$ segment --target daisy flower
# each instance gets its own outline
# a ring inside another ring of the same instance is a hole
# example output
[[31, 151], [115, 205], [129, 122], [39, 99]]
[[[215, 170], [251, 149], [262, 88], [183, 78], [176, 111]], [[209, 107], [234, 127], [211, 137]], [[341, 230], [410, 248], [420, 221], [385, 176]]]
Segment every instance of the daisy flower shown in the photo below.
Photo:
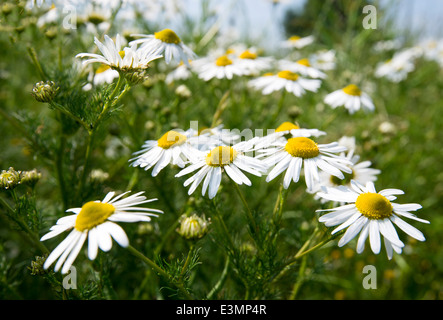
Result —
[[290, 122], [283, 122], [275, 130], [273, 129], [271, 130], [272, 132], [261, 138], [258, 141], [255, 145], [255, 149], [262, 149], [268, 147], [276, 141], [279, 140], [285, 141], [285, 136], [298, 137], [309, 137], [313, 136], [318, 137], [326, 134], [325, 132], [317, 129], [310, 129], [302, 128], [295, 124]]
[[321, 50], [309, 56], [309, 62], [310, 60], [312, 66], [315, 68], [325, 71], [331, 70], [335, 69], [336, 65], [336, 54], [335, 50]]
[[143, 38], [131, 41], [129, 44], [132, 45], [137, 44], [141, 44], [140, 49], [142, 50], [146, 50], [149, 52], [156, 52], [164, 55], [166, 64], [169, 64], [173, 58], [176, 63], [182, 61], [189, 66], [188, 61], [196, 58], [196, 54], [187, 46], [185, 45], [174, 31], [170, 29], [165, 29], [160, 31], [156, 32], [152, 35], [136, 34], [130, 36], [138, 36]]
[[91, 80], [93, 84], [97, 86], [98, 85], [105, 83], [112, 83], [116, 77], [117, 79], [119, 75], [117, 71], [106, 65], [102, 65], [92, 74], [93, 76]]
[[270, 68], [272, 62], [272, 58], [268, 57], [260, 57], [255, 51], [251, 49], [246, 49], [239, 54], [236, 58], [241, 66], [245, 69], [244, 74], [247, 75], [257, 75], [261, 72]]
[[215, 57], [210, 56], [196, 60], [193, 64], [194, 70], [198, 73], [198, 77], [204, 81], [208, 81], [214, 78], [221, 79], [232, 79], [234, 75], [241, 76], [248, 72], [246, 70], [237, 60], [229, 58], [227, 55], [223, 55]]
[[279, 61], [279, 65], [280, 69], [288, 70], [295, 73], [312, 78], [318, 78], [322, 79], [326, 78], [326, 74], [318, 69], [313, 67], [310, 62], [308, 58], [304, 58], [296, 61], [295, 62], [287, 60], [284, 59]]
[[398, 52], [390, 60], [381, 63], [377, 65], [375, 72], [375, 76], [379, 78], [383, 77], [393, 82], [397, 83], [401, 81], [405, 80], [410, 72], [414, 71], [415, 67], [414, 63], [417, 56], [417, 50], [413, 49], [408, 49]]
[[83, 61], [84, 65], [96, 62], [98, 62], [108, 66], [114, 69], [124, 71], [138, 69], [146, 69], [151, 61], [163, 57], [159, 54], [151, 51], [151, 52], [144, 50], [137, 49], [136, 46], [126, 47], [122, 50], [122, 38], [118, 33], [115, 42], [107, 35], [104, 36], [105, 40], [104, 44], [99, 41], [95, 36], [94, 38], [94, 42], [102, 53], [102, 55], [91, 53], [81, 53], [76, 55], [77, 58], [89, 57], [90, 59]]
[[372, 100], [366, 92], [362, 92], [360, 88], [354, 84], [351, 84], [343, 88], [330, 93], [324, 98], [324, 102], [329, 105], [334, 109], [340, 106], [344, 106], [348, 110], [351, 115], [362, 108], [369, 111], [374, 111], [375, 108]]
[[295, 183], [299, 181], [301, 170], [304, 166], [304, 176], [308, 191], [313, 191], [315, 186], [320, 180], [318, 168], [330, 174], [344, 180], [343, 172], [348, 173], [353, 172], [348, 166], [351, 162], [342, 156], [334, 154], [347, 150], [345, 146], [341, 146], [336, 142], [325, 144], [318, 144], [309, 138], [301, 136], [287, 139], [281, 139], [276, 141], [268, 148], [262, 151], [263, 155], [268, 157], [262, 161], [269, 166], [274, 166], [267, 176], [266, 180], [268, 183], [286, 170], [283, 181], [284, 188], [287, 189], [292, 181]]
[[112, 237], [120, 246], [125, 247], [129, 246], [129, 241], [125, 232], [116, 222], [129, 222], [150, 221], [152, 216], [158, 216], [157, 213], [164, 213], [160, 210], [140, 207], [136, 206], [142, 204], [158, 200], [152, 199], [147, 200], [145, 196], [141, 196], [142, 192], [123, 198], [129, 191], [114, 197], [115, 192], [109, 192], [102, 201], [91, 201], [86, 203], [80, 208], [74, 208], [65, 211], [75, 213], [58, 219], [55, 225], [50, 228], [50, 231], [41, 238], [42, 241], [52, 238], [68, 230], [72, 230], [68, 235], [49, 255], [44, 264], [44, 269], [48, 269], [56, 260], [58, 260], [55, 266], [55, 272], [61, 271], [63, 274], [67, 273], [83, 246], [84, 242], [88, 239], [88, 258], [93, 261], [98, 253], [98, 248], [107, 253], [112, 247]]
[[410, 236], [420, 241], [425, 241], [423, 234], [417, 229], [403, 220], [402, 218], [409, 218], [424, 223], [430, 222], [417, 217], [409, 211], [415, 211], [423, 207], [418, 204], [399, 204], [391, 202], [396, 199], [395, 195], [400, 195], [405, 193], [401, 190], [397, 189], [385, 189], [378, 192], [377, 193], [373, 182], [367, 182], [365, 186], [352, 179], [351, 187], [325, 188], [324, 192], [319, 193], [319, 196], [328, 200], [346, 203], [346, 204], [332, 209], [320, 210], [316, 212], [330, 212], [320, 217], [319, 221], [329, 227], [334, 226], [338, 226], [331, 232], [334, 234], [341, 230], [348, 228], [338, 243], [340, 247], [345, 245], [359, 234], [356, 250], [359, 254], [363, 252], [368, 235], [371, 248], [374, 254], [378, 254], [381, 249], [380, 233], [383, 237], [388, 259], [391, 259], [394, 251], [400, 254], [405, 244], [400, 240], [394, 225]]
[[334, 187], [343, 186], [351, 187], [351, 181], [354, 180], [364, 185], [368, 182], [373, 182], [377, 180], [377, 175], [381, 173], [381, 171], [377, 169], [371, 168], [371, 161], [363, 161], [359, 162], [360, 156], [355, 154], [355, 138], [343, 137], [338, 141], [339, 145], [346, 146], [348, 150], [348, 154], [342, 153], [341, 155], [345, 157], [351, 163], [349, 167], [352, 171], [350, 174], [346, 173], [344, 174], [345, 178], [343, 179], [339, 179], [336, 177], [325, 172], [320, 172], [320, 182], [317, 187], [315, 192], [320, 192], [322, 187]]
[[142, 150], [134, 153], [137, 157], [130, 160], [132, 162], [131, 166], [144, 168], [146, 171], [153, 167], [152, 174], [153, 177], [157, 176], [161, 170], [171, 163], [182, 168], [185, 166], [185, 162], [195, 159], [199, 152], [200, 151], [193, 146], [200, 137], [194, 135], [194, 131], [190, 130], [183, 132], [173, 130], [166, 132], [159, 140], [147, 140], [142, 147]]
[[315, 39], [312, 35], [310, 36], [302, 37], [295, 35], [282, 42], [282, 47], [289, 48], [293, 48], [300, 49], [304, 47], [313, 43]]
[[245, 154], [252, 151], [253, 145], [255, 139], [238, 143], [232, 146], [218, 146], [209, 151], [204, 153], [195, 161], [189, 166], [178, 173], [175, 177], [180, 177], [195, 171], [198, 171], [183, 183], [185, 187], [191, 185], [188, 191], [189, 196], [193, 193], [203, 180], [202, 191], [203, 197], [207, 191], [210, 199], [214, 198], [221, 183], [222, 173], [225, 172], [229, 178], [239, 185], [245, 184], [251, 186], [252, 184], [248, 177], [241, 171], [247, 172], [256, 176], [260, 176], [266, 172], [267, 168], [261, 161]]
[[249, 86], [262, 91], [262, 94], [267, 95], [275, 91], [285, 90], [293, 94], [298, 97], [302, 96], [304, 94], [308, 91], [316, 92], [321, 85], [321, 81], [317, 79], [308, 79], [301, 77], [297, 74], [288, 70], [284, 70], [279, 72], [275, 75], [265, 75], [252, 80], [248, 82]]
[[180, 62], [178, 66], [173, 70], [168, 73], [165, 79], [166, 84], [171, 84], [175, 81], [181, 80], [185, 80], [191, 77], [192, 74], [190, 66], [191, 62], [190, 61], [188, 65], [181, 62]]

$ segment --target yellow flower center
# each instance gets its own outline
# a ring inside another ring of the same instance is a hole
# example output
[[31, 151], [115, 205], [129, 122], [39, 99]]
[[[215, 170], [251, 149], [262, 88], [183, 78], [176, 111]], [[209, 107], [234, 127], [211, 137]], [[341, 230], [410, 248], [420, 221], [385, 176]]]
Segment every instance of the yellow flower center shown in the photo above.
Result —
[[164, 29], [164, 30], [157, 32], [154, 33], [155, 38], [160, 40], [163, 42], [168, 43], [172, 43], [177, 44], [181, 42], [180, 38], [179, 38], [175, 32], [170, 29]]
[[96, 71], [96, 74], [102, 73], [111, 68], [110, 67], [110, 66], [102, 64]]
[[206, 161], [207, 165], [215, 167], [222, 167], [229, 164], [233, 162], [237, 156], [237, 151], [232, 148], [233, 147], [225, 146], [220, 146], [213, 149], [212, 149], [210, 153], [206, 156]]
[[275, 75], [271, 72], [267, 72], [262, 75], [264, 77], [268, 76], [272, 76]]
[[351, 84], [342, 89], [346, 94], [354, 96], [359, 96], [361, 95], [361, 91], [359, 87], [354, 84]]
[[157, 142], [159, 147], [160, 147], [164, 149], [168, 149], [175, 145], [179, 145], [183, 144], [187, 140], [186, 136], [182, 134], [172, 130], [164, 134]]
[[295, 42], [299, 40], [300, 38], [301, 40], [301, 37], [296, 35], [292, 36], [289, 38], [289, 41]]
[[232, 60], [231, 60], [225, 55], [223, 56], [221, 56], [217, 58], [215, 63], [216, 63], [217, 66], [224, 66], [231, 65], [233, 63]]
[[319, 154], [319, 149], [316, 143], [312, 140], [308, 138], [304, 137], [297, 137], [293, 138], [289, 138], [285, 146], [285, 150], [294, 157], [299, 157], [304, 159], [317, 157]]
[[296, 125], [290, 122], [284, 122], [274, 131], [276, 132], [289, 131], [295, 129], [299, 129], [299, 126]]
[[76, 219], [75, 225], [75, 229], [81, 232], [92, 229], [96, 226], [101, 224], [107, 220], [115, 211], [115, 207], [112, 204], [91, 201], [83, 205], [81, 210]]
[[283, 78], [289, 80], [295, 81], [299, 78], [298, 74], [292, 72], [287, 70], [285, 70], [277, 73], [277, 75], [278, 77]]
[[297, 63], [303, 65], [307, 67], [310, 67], [311, 66], [309, 60], [306, 58], [302, 59], [301, 59], [297, 61]]
[[255, 59], [257, 58], [257, 54], [253, 53], [248, 50], [245, 51], [239, 55], [239, 58], [244, 59]]
[[362, 215], [370, 219], [374, 219], [379, 220], [384, 219], [392, 215], [392, 211], [393, 207], [389, 200], [385, 197], [377, 193], [364, 193], [359, 195], [355, 203], [356, 206]]

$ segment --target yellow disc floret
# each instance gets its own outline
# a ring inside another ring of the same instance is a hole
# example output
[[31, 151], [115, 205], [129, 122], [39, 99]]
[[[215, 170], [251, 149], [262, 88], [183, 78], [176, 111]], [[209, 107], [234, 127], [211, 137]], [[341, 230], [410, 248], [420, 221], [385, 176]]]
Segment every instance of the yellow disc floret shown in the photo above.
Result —
[[304, 159], [317, 157], [319, 154], [319, 149], [316, 143], [312, 140], [308, 138], [304, 137], [297, 137], [293, 138], [289, 138], [285, 146], [285, 150], [294, 157], [299, 157]]
[[297, 63], [303, 65], [307, 67], [310, 67], [311, 66], [309, 60], [306, 58], [302, 59], [301, 59], [297, 61]]
[[105, 222], [115, 211], [115, 207], [111, 204], [91, 201], [83, 205], [81, 210], [76, 219], [75, 225], [75, 229], [81, 232], [92, 229], [92, 228]]
[[377, 193], [364, 193], [359, 195], [355, 203], [357, 208], [363, 216], [367, 217], [368, 219], [372, 219], [381, 220], [391, 216], [393, 208], [389, 200], [385, 197]]
[[219, 146], [211, 150], [206, 157], [206, 161], [207, 165], [215, 167], [223, 167], [226, 165], [228, 165], [234, 161], [237, 156], [237, 151], [232, 148], [233, 147], [225, 146]]
[[244, 59], [255, 59], [257, 58], [257, 54], [253, 53], [248, 50], [246, 50], [240, 54], [239, 57], [239, 58]]
[[361, 95], [361, 91], [359, 87], [354, 84], [351, 84], [342, 89], [346, 94], [354, 96], [359, 96]]
[[180, 39], [174, 31], [170, 29], [164, 29], [164, 30], [157, 32], [154, 33], [155, 38], [160, 40], [163, 42], [171, 44], [171, 43], [175, 44], [179, 44], [181, 41]]
[[277, 76], [281, 78], [283, 78], [289, 80], [296, 81], [299, 77], [299, 75], [288, 70], [284, 70], [277, 73]]
[[223, 56], [221, 56], [217, 58], [215, 64], [218, 66], [224, 66], [231, 65], [233, 63], [232, 60], [231, 60], [225, 55]]
[[280, 132], [289, 131], [295, 129], [299, 129], [300, 127], [290, 122], [284, 122], [274, 131], [276, 132]]
[[289, 41], [294, 42], [299, 41], [297, 40], [301, 39], [301, 37], [296, 35], [294, 35], [290, 37], [289, 40]]
[[174, 146], [180, 145], [186, 142], [187, 139], [185, 135], [182, 134], [172, 130], [164, 134], [157, 142], [159, 147], [163, 148], [164, 149], [168, 149]]
[[96, 70], [96, 74], [102, 73], [108, 70], [109, 68], [110, 70], [110, 66], [103, 64]]

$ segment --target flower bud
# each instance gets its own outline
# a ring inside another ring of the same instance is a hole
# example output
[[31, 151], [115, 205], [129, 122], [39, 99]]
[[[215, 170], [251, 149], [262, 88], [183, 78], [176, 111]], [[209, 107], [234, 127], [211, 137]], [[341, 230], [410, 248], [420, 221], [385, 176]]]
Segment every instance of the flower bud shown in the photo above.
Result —
[[31, 186], [29, 187], [34, 187], [36, 183], [40, 180], [42, 174], [35, 169], [34, 169], [30, 171], [24, 171], [22, 172], [21, 183], [27, 185]]
[[55, 83], [52, 81], [41, 81], [35, 84], [31, 94], [37, 101], [42, 102], [51, 102], [59, 89], [59, 87], [56, 87]]
[[203, 238], [207, 234], [209, 230], [208, 228], [210, 223], [210, 219], [206, 219], [204, 216], [200, 217], [195, 214], [190, 216], [182, 215], [180, 219], [180, 227], [176, 230], [181, 236], [188, 240], [197, 240]]
[[190, 98], [192, 94], [190, 90], [187, 86], [182, 84], [177, 87], [175, 91], [175, 94], [182, 99], [186, 99]]
[[33, 261], [31, 262], [31, 266], [27, 268], [31, 271], [31, 275], [42, 275], [46, 273], [47, 272], [44, 268], [43, 266], [46, 259], [46, 257], [38, 256], [36, 256], [35, 261]]
[[140, 83], [145, 82], [147, 79], [147, 75], [146, 70], [141, 69], [129, 70], [123, 70], [125, 78], [131, 86], [132, 85], [136, 85]]
[[0, 189], [9, 189], [11, 190], [17, 186], [21, 181], [21, 172], [19, 171], [15, 171], [13, 167], [9, 167], [8, 171], [4, 170], [3, 169], [0, 175]]

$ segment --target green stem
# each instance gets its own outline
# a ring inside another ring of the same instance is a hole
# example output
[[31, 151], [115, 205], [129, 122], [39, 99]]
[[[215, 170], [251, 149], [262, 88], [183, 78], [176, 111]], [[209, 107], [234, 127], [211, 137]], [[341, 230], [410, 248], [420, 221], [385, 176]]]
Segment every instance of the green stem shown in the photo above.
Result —
[[79, 123], [88, 131], [90, 130], [90, 128], [88, 124], [79, 117], [66, 110], [64, 107], [57, 103], [53, 101], [49, 102], [50, 106], [64, 114], [69, 117], [75, 121]]
[[223, 219], [221, 214], [218, 209], [214, 201], [215, 200], [211, 201], [211, 202], [214, 208], [215, 214], [216, 212], [215, 216], [217, 219], [228, 241], [232, 251], [234, 252], [235, 250], [235, 246], [227, 227]]
[[306, 250], [306, 249], [317, 234], [315, 231], [312, 235], [304, 244], [295, 255], [293, 258], [288, 261], [286, 265], [280, 272], [272, 281], [272, 282], [276, 282], [278, 280], [283, 276], [289, 271], [291, 266], [295, 263], [301, 258], [314, 251], [317, 250], [336, 238], [345, 232], [343, 231], [322, 241], [310, 248]]
[[28, 227], [26, 223], [21, 217], [16, 214], [14, 209], [2, 198], [0, 196], [0, 201], [3, 205], [11, 214], [7, 215], [8, 217], [16, 223], [27, 236], [28, 238], [42, 253], [47, 254], [49, 253], [49, 251], [40, 241], [38, 236]]
[[46, 81], [48, 78], [47, 74], [46, 74], [41, 65], [37, 56], [36, 52], [34, 48], [30, 46], [28, 46], [27, 49], [28, 53], [38, 72], [42, 80]]
[[255, 220], [250, 209], [248, 204], [241, 191], [238, 185], [233, 180], [232, 182], [245, 208], [245, 210], [247, 214], [248, 219], [251, 225], [253, 232], [254, 233], [258, 232], [258, 228], [255, 222]]
[[194, 244], [192, 244], [188, 252], [186, 260], [183, 266], [179, 276], [179, 280], [177, 281], [182, 282], [183, 280], [183, 278], [185, 274], [191, 260], [192, 255], [194, 250]]
[[296, 282], [294, 285], [293, 289], [289, 298], [289, 300], [295, 300], [296, 297], [299, 290], [301, 286], [304, 281], [304, 275], [306, 268], [306, 264], [307, 258], [308, 257], [304, 256], [301, 263], [299, 270], [298, 277]]
[[287, 198], [288, 190], [283, 187], [283, 182], [280, 186], [279, 194], [276, 201], [273, 212], [273, 221], [275, 225], [279, 225], [281, 218], [283, 210], [284, 204], [285, 203]]
[[130, 245], [127, 248], [133, 255], [139, 258], [160, 275], [166, 279], [172, 284], [176, 286], [177, 288], [187, 299], [194, 300], [194, 299], [190, 293], [186, 290], [181, 282], [176, 283], [178, 282], [172, 280], [169, 274], [166, 272], [161, 268], [154, 262], [139, 251]]
[[68, 208], [68, 202], [65, 183], [64, 179], [63, 170], [63, 158], [66, 141], [66, 138], [61, 129], [60, 136], [60, 144], [59, 149], [56, 156], [56, 162], [55, 160], [56, 165], [57, 175], [58, 178], [60, 191], [63, 203], [64, 209], [65, 210], [69, 209]]
[[230, 260], [229, 255], [226, 260], [224, 268], [220, 277], [216, 284], [214, 286], [208, 294], [207, 296], [207, 300], [211, 300], [221, 289], [223, 285], [227, 278], [230, 262]]
[[287, 90], [283, 89], [281, 96], [278, 103], [277, 110], [271, 119], [269, 126], [274, 127], [275, 125], [275, 123], [282, 110], [284, 102], [286, 95], [286, 91]]

